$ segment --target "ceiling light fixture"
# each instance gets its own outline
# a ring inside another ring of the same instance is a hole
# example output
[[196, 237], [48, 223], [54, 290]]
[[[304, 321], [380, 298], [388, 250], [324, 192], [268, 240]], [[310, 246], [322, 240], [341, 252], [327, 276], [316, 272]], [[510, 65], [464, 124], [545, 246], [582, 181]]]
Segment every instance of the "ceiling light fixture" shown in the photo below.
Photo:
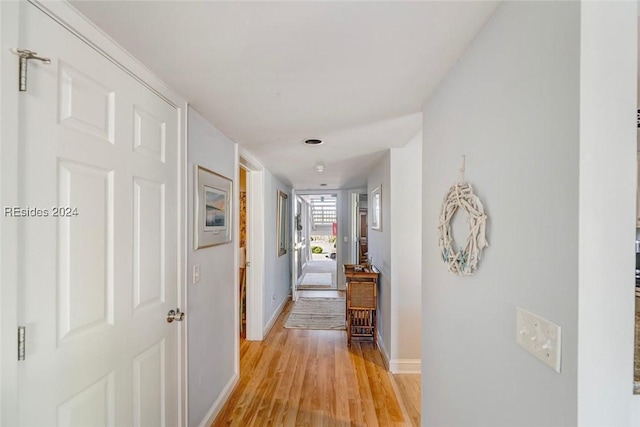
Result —
[[328, 185], [325, 183], [321, 183], [320, 185], [321, 187], [325, 187]]
[[315, 165], [315, 168], [316, 172], [323, 172], [325, 167], [325, 165], [324, 164], [320, 162]]
[[319, 139], [309, 139], [304, 141], [304, 143], [307, 145], [314, 146], [323, 144], [323, 141]]

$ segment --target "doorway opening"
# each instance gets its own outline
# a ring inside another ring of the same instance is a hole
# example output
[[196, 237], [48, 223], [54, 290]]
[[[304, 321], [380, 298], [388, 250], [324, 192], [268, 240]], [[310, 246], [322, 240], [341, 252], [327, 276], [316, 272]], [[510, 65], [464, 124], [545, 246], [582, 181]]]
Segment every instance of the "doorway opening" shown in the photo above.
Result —
[[238, 240], [239, 266], [239, 307], [240, 329], [239, 331], [241, 339], [246, 339], [246, 320], [247, 316], [246, 303], [247, 299], [246, 286], [246, 259], [247, 233], [247, 190], [246, 186], [247, 176], [247, 172], [242, 166], [239, 169], [239, 236]]
[[297, 281], [297, 290], [326, 290], [335, 291], [337, 287], [337, 252], [339, 248], [337, 244], [337, 225], [338, 211], [337, 194], [298, 194], [296, 201], [296, 245], [297, 251], [296, 255]]
[[[245, 211], [245, 238], [241, 243], [245, 246], [238, 246], [239, 254], [239, 267], [244, 266], [244, 294], [239, 300], [244, 302], [244, 314], [245, 326], [241, 326], [243, 319], [242, 315], [238, 316], [236, 330], [239, 335], [241, 327], [244, 329], [246, 340], [262, 340], [264, 336], [263, 322], [264, 304], [265, 257], [264, 252], [265, 231], [264, 206], [264, 170], [261, 164], [255, 160], [248, 154], [240, 150], [239, 165], [239, 177], [244, 173]], [[241, 303], [239, 302], [237, 311], [241, 311]], [[243, 291], [238, 282], [238, 292]], [[238, 224], [241, 228], [241, 218]], [[239, 231], [238, 240], [241, 241]], [[238, 207], [242, 209], [239, 202]]]
[[358, 245], [358, 254], [357, 259], [359, 264], [363, 264], [368, 263], [369, 259], [368, 254], [368, 223], [367, 219], [368, 211], [368, 201], [367, 194], [358, 194], [357, 213], [357, 236], [356, 241]]

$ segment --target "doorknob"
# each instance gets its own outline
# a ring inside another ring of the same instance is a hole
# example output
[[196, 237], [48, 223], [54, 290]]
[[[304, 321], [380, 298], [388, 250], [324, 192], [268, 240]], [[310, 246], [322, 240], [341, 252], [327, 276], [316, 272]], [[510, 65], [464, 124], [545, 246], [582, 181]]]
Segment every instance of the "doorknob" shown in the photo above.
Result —
[[166, 319], [168, 323], [172, 323], [174, 320], [177, 321], [183, 321], [185, 316], [185, 312], [181, 312], [179, 308], [175, 309], [177, 310], [170, 310], [167, 315]]

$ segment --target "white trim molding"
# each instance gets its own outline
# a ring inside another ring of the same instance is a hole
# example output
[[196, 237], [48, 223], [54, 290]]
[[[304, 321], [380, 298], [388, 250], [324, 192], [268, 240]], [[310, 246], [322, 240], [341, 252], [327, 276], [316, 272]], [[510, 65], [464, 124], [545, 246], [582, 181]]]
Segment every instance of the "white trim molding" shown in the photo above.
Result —
[[421, 374], [421, 359], [391, 359], [388, 363], [389, 371], [395, 374]]
[[231, 379], [225, 386], [220, 394], [204, 418], [199, 425], [199, 427], [208, 427], [212, 425], [218, 415], [239, 381], [239, 376], [238, 372], [235, 372]]
[[384, 342], [378, 330], [377, 337], [377, 345], [383, 358], [383, 361], [386, 369], [389, 371], [390, 362], [390, 358], [389, 357], [388, 352], [384, 344]]
[[[260, 341], [264, 338], [263, 331], [265, 274], [265, 257], [264, 253], [265, 241], [264, 197], [265, 191], [264, 187], [265, 183], [264, 171], [261, 166], [254, 163], [248, 165], [246, 154], [240, 148], [239, 153], [239, 163], [244, 167], [247, 171], [247, 246], [246, 259], [248, 263], [246, 270], [246, 339], [250, 341]], [[253, 169], [246, 169], [250, 165]]]
[[[2, 216], [0, 220], [0, 381], [2, 385], [0, 392], [0, 425], [18, 425], [18, 402], [17, 398], [18, 384], [17, 338], [18, 316], [18, 247], [19, 239], [18, 224], [15, 219]], [[11, 52], [11, 48], [19, 45], [19, 2], [0, 2], [0, 40], [2, 48], [0, 52], [0, 114], [2, 121], [0, 128], [0, 169], [2, 178], [0, 182], [0, 201], [3, 206], [18, 206], [19, 196], [18, 178], [19, 174], [19, 120], [18, 116], [19, 106], [17, 85], [18, 77], [18, 70], [16, 58]]]
[[377, 340], [377, 344], [383, 359], [386, 369], [393, 374], [421, 374], [421, 359], [391, 359], [380, 334], [378, 332]]
[[120, 68], [126, 73], [176, 108], [183, 108], [186, 101], [163, 81], [94, 23], [87, 18], [68, 2], [61, 0], [56, 1], [28, 0], [32, 4], [44, 12], [115, 65]]
[[285, 297], [280, 305], [275, 311], [273, 315], [265, 327], [263, 331], [263, 338], [267, 338], [266, 337], [274, 325], [280, 314], [281, 314], [289, 299], [289, 295]]

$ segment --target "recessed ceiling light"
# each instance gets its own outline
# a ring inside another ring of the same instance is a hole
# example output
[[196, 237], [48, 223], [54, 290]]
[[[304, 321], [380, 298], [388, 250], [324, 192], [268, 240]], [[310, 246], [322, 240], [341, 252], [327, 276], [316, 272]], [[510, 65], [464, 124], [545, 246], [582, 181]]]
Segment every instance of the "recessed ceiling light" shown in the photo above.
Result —
[[304, 141], [304, 143], [307, 145], [314, 146], [323, 144], [323, 141], [319, 139], [309, 139]]

